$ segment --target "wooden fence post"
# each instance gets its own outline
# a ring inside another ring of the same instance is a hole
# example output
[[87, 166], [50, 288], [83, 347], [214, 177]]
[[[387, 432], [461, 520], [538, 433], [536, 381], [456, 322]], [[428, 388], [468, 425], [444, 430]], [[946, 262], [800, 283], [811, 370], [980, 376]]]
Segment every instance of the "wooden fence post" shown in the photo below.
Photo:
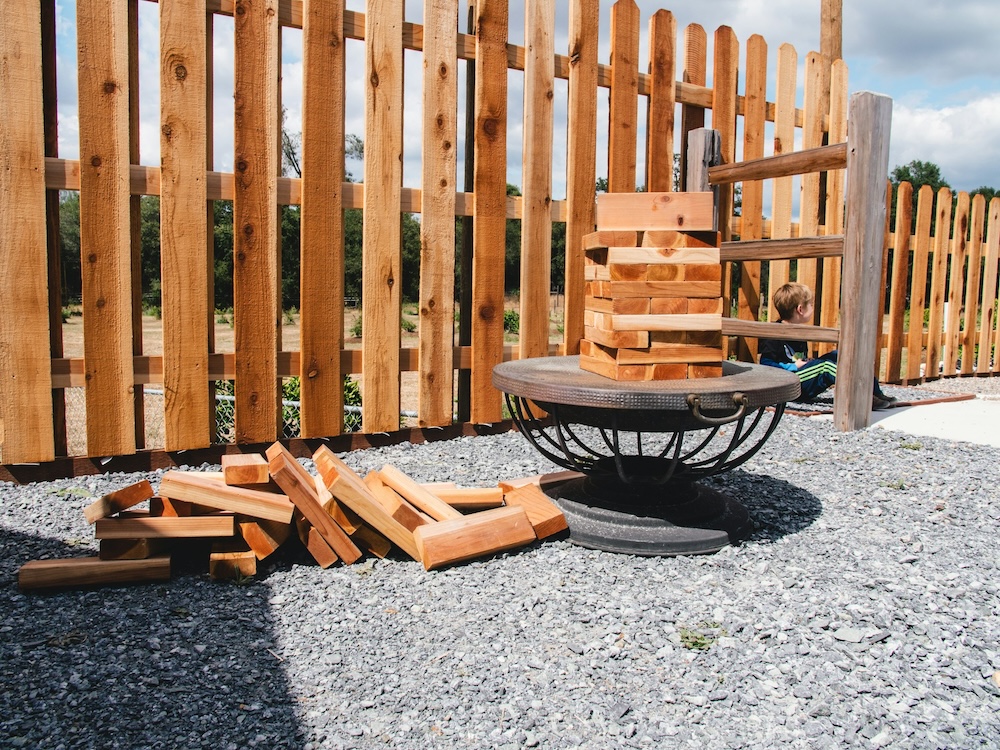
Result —
[[843, 307], [834, 418], [835, 428], [844, 432], [869, 426], [872, 395], [872, 376], [875, 355], [877, 322], [881, 312], [878, 308], [881, 254], [886, 209], [883, 188], [887, 171], [892, 98], [870, 92], [858, 92], [850, 99], [847, 174], [846, 223], [844, 244], [842, 297]]

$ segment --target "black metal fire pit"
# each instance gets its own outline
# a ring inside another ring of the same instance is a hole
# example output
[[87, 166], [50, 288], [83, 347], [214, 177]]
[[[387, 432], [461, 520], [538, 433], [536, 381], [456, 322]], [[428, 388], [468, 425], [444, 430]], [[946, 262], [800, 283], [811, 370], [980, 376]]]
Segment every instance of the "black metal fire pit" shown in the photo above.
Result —
[[749, 515], [744, 505], [696, 481], [734, 468], [755, 454], [777, 426], [786, 402], [799, 396], [800, 382], [794, 374], [781, 369], [737, 362], [724, 362], [722, 378], [626, 382], [609, 379], [580, 369], [577, 357], [547, 357], [506, 362], [493, 368], [493, 385], [504, 393], [512, 416], [519, 429], [542, 454], [560, 466], [586, 475], [549, 491], [567, 518], [571, 541], [589, 548], [644, 555], [708, 554], [747, 536], [752, 528]]

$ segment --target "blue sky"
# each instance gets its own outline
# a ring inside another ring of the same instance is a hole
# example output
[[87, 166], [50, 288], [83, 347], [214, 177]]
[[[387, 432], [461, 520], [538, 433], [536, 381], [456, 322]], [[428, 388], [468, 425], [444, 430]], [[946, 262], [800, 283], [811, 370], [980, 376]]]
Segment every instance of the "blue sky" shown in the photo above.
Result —
[[[946, 180], [956, 189], [970, 190], [983, 185], [1000, 187], [1000, 68], [996, 61], [996, 48], [1000, 41], [1000, 5], [994, 0], [843, 0], [844, 56], [850, 70], [850, 91], [871, 90], [890, 95], [894, 102], [889, 168], [917, 159], [938, 163]], [[712, 32], [721, 24], [731, 25], [742, 45], [753, 34], [761, 34], [769, 45], [769, 71], [773, 71], [778, 46], [787, 41], [797, 49], [800, 67], [808, 51], [819, 49], [820, 0], [677, 0], [673, 2], [638, 0], [643, 34], [639, 60], [649, 59], [645, 39], [649, 17], [661, 7], [674, 12], [680, 34], [688, 23], [700, 23], [708, 32], [710, 61]], [[140, 2], [140, 74], [141, 162], [153, 166], [159, 164], [158, 89], [158, 5]], [[59, 44], [60, 156], [73, 159], [78, 155], [78, 127], [76, 105], [76, 59], [73, 0], [58, 0]], [[215, 64], [215, 169], [226, 172], [232, 169], [232, 21], [226, 17], [216, 17]], [[283, 98], [290, 130], [299, 131], [301, 100], [301, 34], [296, 30], [283, 31]], [[363, 137], [363, 93], [360, 87], [363, 50], [360, 42], [347, 44], [349, 101], [360, 103], [346, 114], [346, 131]], [[510, 100], [508, 181], [520, 185], [520, 120], [521, 74], [513, 71], [508, 78]], [[553, 192], [560, 199], [565, 168], [565, 82], [557, 82]], [[404, 183], [419, 186], [419, 119], [404, 134]], [[420, 101], [421, 60], [419, 53], [406, 53], [406, 111], [416, 111]], [[524, 43], [524, 3], [514, 0], [510, 7], [510, 42]], [[568, 0], [558, 0], [555, 47], [562, 54], [567, 48]], [[601, 0], [602, 47], [599, 61], [608, 62], [609, 48], [606, 38], [612, 2]], [[406, 21], [422, 22], [422, 2], [407, 0]], [[347, 8], [364, 12], [364, 0], [347, 0]], [[606, 93], [601, 100], [599, 119], [606, 130]], [[361, 164], [347, 164], [356, 177], [361, 177]], [[606, 154], [599, 145], [598, 165], [606, 164]]]

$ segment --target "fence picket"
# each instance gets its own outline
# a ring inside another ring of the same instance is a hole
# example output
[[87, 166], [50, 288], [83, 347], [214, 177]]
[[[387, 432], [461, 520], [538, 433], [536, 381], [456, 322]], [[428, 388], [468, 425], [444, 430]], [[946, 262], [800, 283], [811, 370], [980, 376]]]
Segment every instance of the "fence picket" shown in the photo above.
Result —
[[[796, 113], [795, 101], [797, 70], [797, 54], [793, 46], [786, 43], [779, 46], [777, 62], [777, 78], [773, 153], [777, 155], [793, 153], [794, 149], [795, 123]], [[773, 179], [771, 239], [787, 239], [792, 237], [793, 176]], [[768, 271], [768, 320], [778, 322], [779, 316], [773, 304], [773, 292], [790, 280], [790, 260], [770, 261]]]
[[891, 278], [888, 294], [890, 302], [886, 366], [886, 379], [895, 382], [900, 379], [900, 370], [907, 291], [907, 277], [910, 266], [910, 243], [912, 220], [912, 187], [908, 181], [900, 184], [897, 190], [897, 207], [895, 219]]
[[994, 372], [1000, 372], [1000, 326], [997, 322], [997, 310], [1000, 299], [998, 292], [998, 263], [1000, 263], [1000, 198], [994, 197], [990, 202], [984, 267], [982, 320], [980, 325], [979, 354], [977, 373], [981, 375], [989, 373], [991, 358]]
[[610, 94], [610, 114], [608, 144], [608, 192], [636, 192], [636, 175], [638, 80], [639, 12], [634, 0], [617, 0], [611, 8], [611, 66], [612, 78]]
[[544, 356], [548, 355], [550, 278], [552, 225], [551, 213], [554, 71], [554, 48], [555, 0], [537, 0], [525, 6], [526, 42], [523, 144], [523, 183], [520, 285], [520, 358]]
[[161, 306], [163, 318], [163, 359], [165, 446], [169, 451], [208, 447], [211, 437], [208, 391], [208, 352], [205, 346], [209, 328], [208, 289], [206, 190], [205, 176], [206, 132], [206, 51], [202, 41], [205, 35], [206, 15], [204, 0], [181, 0], [160, 6], [161, 174], [160, 225], [161, 239]]
[[937, 193], [936, 199], [934, 236], [932, 245], [933, 261], [929, 301], [928, 342], [926, 357], [925, 377], [937, 378], [942, 371], [941, 360], [943, 355], [942, 336], [944, 325], [945, 301], [947, 297], [946, 285], [948, 268], [949, 242], [952, 213], [952, 194], [948, 188], [941, 188]]
[[[701, 87], [705, 86], [707, 78], [707, 35], [703, 27], [697, 24], [689, 24], [684, 31], [684, 54], [682, 76], [682, 83]], [[686, 163], [688, 148], [688, 136], [691, 131], [705, 126], [705, 106], [695, 103], [683, 103], [681, 110], [681, 169], [680, 182], [681, 186], [687, 185], [687, 170]]]
[[472, 358], [470, 421], [478, 423], [496, 422], [502, 418], [501, 395], [492, 385], [492, 368], [503, 360], [504, 274], [505, 248], [506, 196], [507, 46], [508, 9], [506, 0], [480, 0], [477, 10], [475, 166], [474, 184], [476, 205], [474, 219]]
[[343, 388], [340, 356], [344, 335], [344, 237], [343, 218], [345, 49], [342, 3], [309, 3], [304, 6], [303, 33], [302, 165], [300, 233], [300, 367], [301, 435], [306, 438], [340, 434], [343, 429]]
[[909, 313], [909, 327], [906, 341], [907, 359], [907, 366], [903, 376], [906, 383], [919, 382], [921, 375], [921, 363], [923, 351], [923, 322], [926, 305], [927, 274], [931, 240], [931, 228], [933, 205], [933, 190], [928, 184], [919, 189], [912, 261]]
[[[848, 70], [846, 63], [838, 59], [833, 62], [830, 73], [830, 106], [828, 144], [846, 143], [847, 138]], [[823, 303], [820, 312], [820, 326], [825, 327], [838, 327], [841, 307], [841, 284], [842, 260], [838, 257], [829, 257], [822, 260], [823, 275], [822, 296]], [[841, 235], [844, 230], [844, 195], [845, 169], [826, 171], [825, 235]], [[832, 351], [836, 345], [821, 342], [817, 347], [821, 355]]]
[[[811, 52], [806, 56], [804, 89], [805, 105], [804, 125], [802, 132], [802, 150], [823, 146], [823, 120], [826, 113], [824, 92], [828, 90], [829, 63], [818, 52]], [[819, 234], [821, 202], [819, 173], [808, 173], [801, 176], [800, 223], [800, 237], [815, 236]], [[822, 307], [821, 290], [817, 289], [818, 271], [818, 261], [813, 259], [800, 259], [797, 263], [797, 281], [808, 286], [817, 295], [816, 320], [820, 318], [819, 311]]]
[[128, 6], [96, 0], [80, 0], [77, 6], [79, 69], [80, 172], [80, 239], [82, 270], [87, 419], [87, 450], [89, 455], [117, 455], [135, 452], [134, 417], [132, 401], [133, 377], [129, 162], [128, 45]]
[[647, 112], [647, 144], [646, 177], [647, 189], [651, 192], [666, 192], [674, 190], [674, 126], [676, 103], [675, 91], [676, 33], [676, 22], [672, 13], [665, 10], [657, 10], [649, 22], [650, 72], [650, 87]]
[[0, 184], [0, 269], [0, 381], [5, 385], [0, 405], [0, 446], [5, 463], [54, 459], [53, 409], [49, 339], [46, 233], [46, 203], [44, 170], [43, 85], [37, 72], [42, 66], [42, 25], [38, 3], [25, 7], [3, 2], [5, 28], [0, 40]]
[[973, 373], [976, 360], [975, 350], [977, 337], [982, 258], [982, 250], [986, 207], [984, 195], [978, 194], [972, 197], [970, 220], [970, 240], [968, 246], [965, 292], [963, 304], [965, 321], [962, 338], [962, 348], [961, 371], [962, 375], [969, 375]]
[[962, 309], [964, 295], [965, 266], [967, 257], [970, 204], [970, 196], [966, 193], [959, 193], [953, 226], [948, 291], [948, 309], [946, 317], [944, 353], [944, 376], [952, 376], [956, 374], [961, 340]]

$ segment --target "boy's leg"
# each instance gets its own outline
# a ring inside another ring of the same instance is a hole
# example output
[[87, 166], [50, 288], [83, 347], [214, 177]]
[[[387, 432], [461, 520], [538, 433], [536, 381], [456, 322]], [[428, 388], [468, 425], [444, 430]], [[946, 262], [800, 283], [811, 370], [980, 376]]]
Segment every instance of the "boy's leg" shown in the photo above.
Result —
[[[797, 371], [801, 384], [802, 396], [807, 399], [814, 398], [835, 384], [837, 368], [836, 362], [829, 359], [829, 354], [821, 358], [810, 360]], [[835, 358], [837, 352], [832, 352]]]

